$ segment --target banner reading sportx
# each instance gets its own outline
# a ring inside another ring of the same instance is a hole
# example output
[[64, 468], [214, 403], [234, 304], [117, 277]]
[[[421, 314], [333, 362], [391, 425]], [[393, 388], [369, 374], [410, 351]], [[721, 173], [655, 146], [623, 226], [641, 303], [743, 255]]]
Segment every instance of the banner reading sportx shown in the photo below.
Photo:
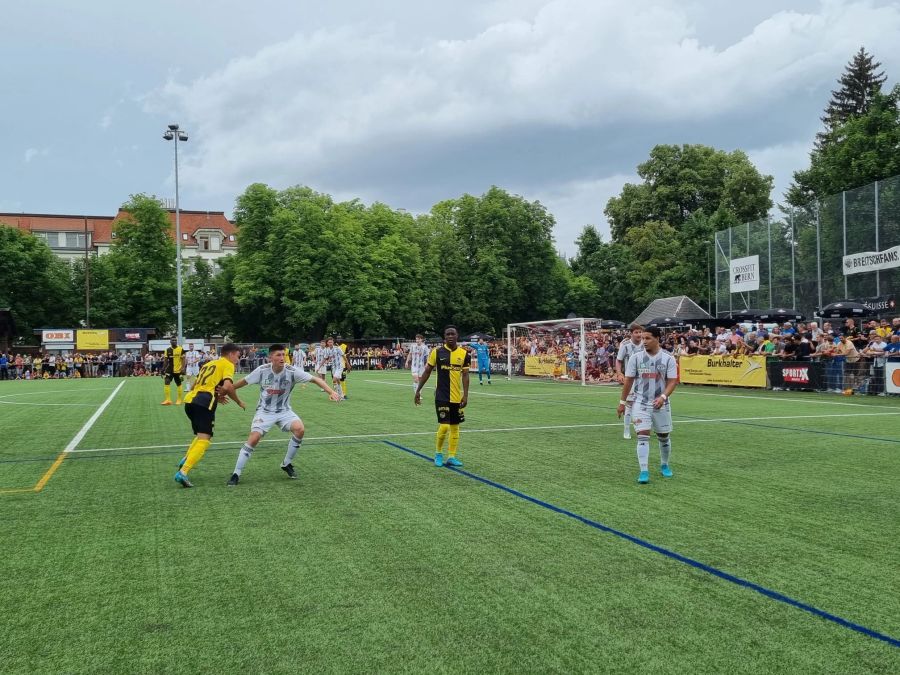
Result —
[[765, 356], [682, 356], [679, 360], [680, 381], [689, 384], [705, 384], [765, 388], [767, 383], [765, 363]]

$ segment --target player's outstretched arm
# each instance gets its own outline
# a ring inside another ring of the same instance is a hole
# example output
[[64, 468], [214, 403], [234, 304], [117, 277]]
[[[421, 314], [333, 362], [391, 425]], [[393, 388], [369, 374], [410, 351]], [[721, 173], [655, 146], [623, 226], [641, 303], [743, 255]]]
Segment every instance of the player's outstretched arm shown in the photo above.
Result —
[[247, 378], [243, 378], [236, 383], [233, 384], [234, 391], [248, 385], [249, 384], [246, 379]]
[[468, 366], [465, 366], [462, 372], [463, 395], [460, 404], [460, 408], [465, 408], [467, 404], [469, 390], [470, 378], [470, 372]]
[[221, 393], [230, 398], [245, 411], [246, 407], [245, 404], [241, 401], [236, 392], [234, 383], [230, 380], [226, 379], [221, 383], [220, 388]]
[[316, 376], [311, 377], [311, 381], [325, 391], [329, 396], [332, 401], [340, 401], [342, 396], [328, 386], [324, 379]]
[[414, 397], [414, 401], [415, 405], [421, 405], [421, 391], [428, 380], [433, 370], [433, 366], [430, 364], [426, 364], [423, 372], [419, 379], [419, 382]]

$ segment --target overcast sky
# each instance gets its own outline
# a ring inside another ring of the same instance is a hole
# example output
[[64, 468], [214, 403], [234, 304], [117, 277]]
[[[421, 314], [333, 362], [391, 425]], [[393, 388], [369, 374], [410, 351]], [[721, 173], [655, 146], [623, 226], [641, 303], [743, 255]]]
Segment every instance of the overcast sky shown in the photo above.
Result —
[[180, 149], [181, 207], [231, 212], [236, 197], [253, 181], [279, 188], [302, 183], [341, 199], [358, 197], [421, 213], [437, 201], [498, 186], [545, 204], [557, 219], [557, 247], [571, 256], [579, 231], [590, 222], [609, 232], [602, 210], [656, 143], [704, 143], [725, 150], [744, 149], [762, 172], [774, 175], [778, 202], [794, 171], [807, 165], [809, 149], [834, 82], [861, 44], [881, 61], [892, 86], [900, 76], [900, 2], [788, 0], [735, 3], [707, 0], [455, 0], [449, 3], [402, 0], [319, 2], [304, 0], [111, 2], [104, 0], [5, 3], [0, 58], [5, 65], [0, 135], [4, 152], [0, 178], [0, 212], [110, 215], [134, 192], [174, 197], [173, 146], [161, 138], [167, 124], [178, 121], [191, 137]]

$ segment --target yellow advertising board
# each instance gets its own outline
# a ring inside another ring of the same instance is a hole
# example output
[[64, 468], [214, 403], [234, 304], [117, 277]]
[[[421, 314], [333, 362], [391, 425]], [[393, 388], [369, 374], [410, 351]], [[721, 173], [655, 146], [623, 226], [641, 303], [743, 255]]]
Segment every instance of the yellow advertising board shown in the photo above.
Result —
[[560, 359], [555, 356], [544, 355], [540, 356], [525, 356], [525, 376], [551, 377], [558, 376], [562, 371], [562, 367]]
[[765, 388], [767, 384], [766, 361], [765, 356], [681, 356], [679, 360], [680, 381], [689, 384], [702, 384]]
[[79, 350], [109, 350], [109, 330], [79, 329], [76, 333], [76, 348]]

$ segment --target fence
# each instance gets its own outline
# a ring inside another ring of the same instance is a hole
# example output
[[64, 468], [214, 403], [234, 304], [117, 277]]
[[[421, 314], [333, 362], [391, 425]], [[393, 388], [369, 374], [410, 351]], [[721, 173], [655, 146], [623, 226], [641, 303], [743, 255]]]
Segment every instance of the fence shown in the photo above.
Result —
[[[766, 218], [716, 232], [714, 246], [715, 316], [747, 308], [792, 307], [810, 317], [817, 309], [835, 301], [853, 298], [873, 308], [873, 314], [892, 313], [895, 308], [893, 294], [900, 284], [900, 251], [888, 253], [896, 262], [896, 266], [886, 269], [874, 269], [871, 265], [847, 269], [845, 256], [869, 252], [886, 252], [900, 245], [900, 175], [827, 197], [802, 209], [791, 209], [782, 218]], [[758, 256], [754, 279], [747, 290], [731, 292], [735, 279], [732, 267], [733, 260]]]

